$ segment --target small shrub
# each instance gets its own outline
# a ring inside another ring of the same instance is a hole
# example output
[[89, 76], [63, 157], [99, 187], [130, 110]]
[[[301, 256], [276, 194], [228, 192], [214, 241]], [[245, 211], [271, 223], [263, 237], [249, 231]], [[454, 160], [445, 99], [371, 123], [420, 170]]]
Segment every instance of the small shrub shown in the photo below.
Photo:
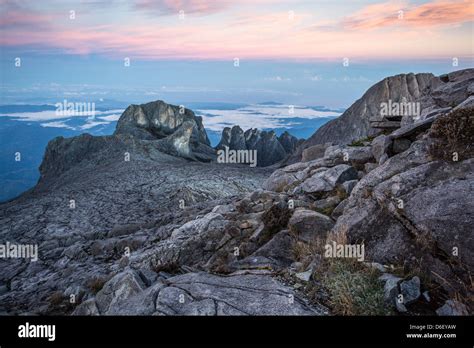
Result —
[[323, 248], [320, 238], [314, 238], [308, 242], [299, 241], [297, 240], [293, 243], [292, 248], [292, 252], [295, 260], [299, 262], [310, 263], [311, 259], [318, 255]]
[[229, 254], [228, 252], [223, 251], [219, 253], [211, 267], [211, 271], [215, 273], [222, 274], [227, 274], [231, 273], [231, 270], [229, 266], [230, 259]]
[[329, 216], [331, 216], [332, 213], [336, 207], [337, 206], [328, 206], [330, 207], [322, 208], [316, 208], [315, 210], [320, 213]]
[[390, 309], [384, 301], [384, 295], [382, 283], [378, 279], [379, 275], [377, 271], [365, 267], [356, 261], [347, 259], [328, 259], [326, 262], [326, 271], [322, 274], [321, 279], [322, 284], [329, 294], [330, 304], [335, 314], [346, 315], [387, 315], [391, 313]]
[[153, 271], [157, 273], [162, 272], [164, 272], [172, 274], [176, 274], [180, 272], [180, 265], [176, 262], [169, 262], [165, 263], [158, 263], [153, 266]]
[[86, 284], [87, 287], [94, 293], [96, 293], [100, 291], [103, 287], [107, 281], [107, 279], [105, 278], [99, 277], [96, 277], [89, 279]]
[[[266, 234], [268, 238], [281, 230], [285, 229], [287, 226], [292, 213], [288, 207], [283, 201], [279, 203], [274, 205], [269, 209], [263, 213], [262, 218], [265, 228], [267, 232]], [[266, 241], [258, 241], [261, 243]]]
[[63, 303], [65, 297], [61, 291], [55, 291], [49, 298], [49, 302], [52, 307], [56, 307]]
[[375, 138], [373, 137], [369, 136], [367, 137], [352, 141], [352, 143], [347, 146], [351, 146], [356, 147], [365, 146], [364, 142], [373, 142], [371, 141]]
[[[328, 303], [331, 308], [333, 313], [339, 315], [386, 315], [391, 314], [391, 310], [384, 300], [383, 284], [378, 280], [380, 274], [377, 270], [366, 267], [355, 259], [339, 258], [323, 258], [323, 261], [313, 274], [313, 278], [319, 280], [322, 288], [327, 294]], [[323, 244], [331, 244], [333, 241], [340, 245], [348, 243], [347, 230], [346, 226], [342, 226], [339, 230], [329, 234]], [[324, 245], [320, 243], [321, 254], [323, 254]]]
[[445, 116], [441, 117], [434, 122], [429, 133], [434, 140], [430, 146], [429, 153], [435, 159], [440, 159], [453, 161], [453, 154], [457, 152], [459, 161], [474, 157], [473, 135], [474, 133], [474, 108], [466, 108], [454, 111]]

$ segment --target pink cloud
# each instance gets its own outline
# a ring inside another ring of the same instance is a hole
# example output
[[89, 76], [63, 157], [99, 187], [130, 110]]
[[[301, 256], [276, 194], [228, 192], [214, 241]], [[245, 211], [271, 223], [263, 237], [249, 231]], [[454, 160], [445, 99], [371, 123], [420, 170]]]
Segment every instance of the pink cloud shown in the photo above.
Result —
[[[242, 10], [222, 20], [205, 21], [200, 18], [174, 22], [145, 20], [141, 25], [136, 22], [111, 22], [95, 26], [93, 21], [77, 26], [63, 20], [55, 21], [33, 28], [28, 25], [20, 25], [33, 17], [12, 16], [8, 27], [0, 37], [0, 45], [14, 47], [21, 46], [40, 53], [61, 52], [84, 55], [99, 54], [119, 59], [126, 57], [133, 59], [232, 59], [236, 57], [243, 59], [305, 59], [324, 58], [335, 59], [365, 57], [373, 58], [384, 57], [432, 57], [472, 55], [469, 43], [469, 33], [455, 36], [439, 28], [438, 24], [463, 19], [452, 6], [441, 11], [440, 1], [410, 8], [407, 3], [393, 2], [368, 6], [345, 19], [344, 26], [332, 24], [328, 21], [319, 23], [332, 28], [326, 30], [315, 27], [310, 12], [295, 11], [295, 17], [291, 19], [287, 11], [258, 13]], [[366, 30], [386, 27], [396, 18], [399, 6], [406, 6], [405, 20], [415, 24], [404, 26], [393, 26], [388, 30]], [[416, 24], [422, 16], [424, 23], [432, 23], [433, 28]], [[387, 18], [387, 13], [393, 13], [395, 18]], [[207, 11], [207, 7], [194, 7], [203, 11]], [[448, 16], [440, 20], [440, 12]], [[436, 46], [432, 42], [443, 43]], [[466, 2], [456, 1], [458, 5]]]
[[343, 27], [350, 29], [356, 29], [360, 30], [381, 28], [396, 25], [407, 25], [415, 27], [430, 27], [461, 23], [474, 20], [474, 6], [471, 0], [460, 0], [452, 1], [440, 0], [427, 3], [417, 6], [411, 5], [406, 1], [390, 1], [385, 3], [370, 5], [357, 12], [352, 15], [345, 18], [342, 23]]
[[208, 14], [218, 12], [232, 5], [232, 1], [224, 0], [164, 0], [160, 1], [152, 0], [135, 0], [135, 7], [138, 9], [164, 14], [177, 14], [181, 10], [187, 13]]

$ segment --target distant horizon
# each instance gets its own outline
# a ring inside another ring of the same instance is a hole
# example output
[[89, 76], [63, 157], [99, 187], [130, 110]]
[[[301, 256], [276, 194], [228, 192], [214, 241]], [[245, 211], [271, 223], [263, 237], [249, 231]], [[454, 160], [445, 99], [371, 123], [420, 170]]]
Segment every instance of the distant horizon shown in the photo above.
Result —
[[474, 8], [470, 0], [400, 0], [316, 1], [300, 0], [289, 3], [279, 0], [168, 0], [164, 1], [132, 0], [112, 3], [106, 0], [61, 2], [56, 0], [34, 1], [0, 0], [0, 66], [1, 78], [0, 104], [36, 102], [77, 97], [85, 102], [101, 98], [137, 103], [160, 99], [173, 104], [200, 102], [256, 103], [268, 100], [294, 105], [322, 105], [332, 108], [347, 108], [371, 86], [385, 77], [403, 73], [431, 72], [437, 75], [474, 66], [474, 50], [472, 39]]

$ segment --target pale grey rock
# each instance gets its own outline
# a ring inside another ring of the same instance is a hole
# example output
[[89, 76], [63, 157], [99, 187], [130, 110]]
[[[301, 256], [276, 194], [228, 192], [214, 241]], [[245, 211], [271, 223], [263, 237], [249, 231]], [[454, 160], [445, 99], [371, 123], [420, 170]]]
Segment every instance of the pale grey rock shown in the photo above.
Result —
[[100, 315], [100, 313], [97, 307], [96, 303], [94, 299], [88, 299], [77, 306], [72, 314], [72, 315], [83, 316], [95, 316]]
[[371, 162], [364, 164], [364, 169], [365, 173], [368, 173], [378, 167], [378, 164], [376, 163], [369, 163]]
[[321, 315], [325, 313], [322, 309], [312, 308], [302, 300], [289, 288], [283, 285], [268, 275], [248, 275], [220, 276], [203, 273], [190, 273], [169, 278], [169, 286], [160, 291], [156, 303], [157, 310], [164, 313], [177, 315], [190, 314], [213, 314], [212, 307], [210, 300], [217, 306], [216, 314], [221, 315], [225, 314], [256, 315]]
[[297, 273], [296, 272], [295, 277], [302, 281], [307, 282], [309, 281], [312, 275], [313, 271], [314, 270], [310, 269], [304, 272]]
[[272, 173], [270, 177], [267, 179], [263, 185], [264, 189], [277, 192], [286, 192], [291, 185], [300, 181], [298, 179], [293, 173], [287, 173], [283, 170], [279, 169]]
[[408, 310], [405, 305], [405, 304], [399, 301], [395, 300], [395, 306], [397, 311], [401, 313], [405, 313], [409, 311]]
[[301, 208], [297, 208], [293, 214], [288, 224], [290, 231], [296, 235], [298, 239], [305, 242], [309, 242], [317, 237], [324, 237], [327, 232], [333, 227], [334, 223], [331, 218], [327, 216], [314, 211]]
[[337, 184], [341, 184], [347, 181], [357, 179], [358, 175], [356, 170], [352, 167], [346, 164], [342, 164], [326, 169], [320, 168], [308, 179], [307, 179], [300, 185], [295, 189], [295, 193], [301, 191], [307, 193], [329, 192], [335, 188]]
[[272, 264], [272, 269], [280, 269], [284, 267], [288, 267], [293, 261], [293, 255], [291, 251], [292, 249], [293, 241], [287, 230], [282, 230], [276, 234], [273, 238], [262, 246], [250, 256], [262, 256], [267, 258]]
[[447, 300], [444, 305], [436, 310], [437, 315], [442, 316], [460, 316], [469, 315], [469, 313], [466, 306], [463, 304], [455, 300]]
[[320, 175], [316, 174], [305, 181], [294, 189], [293, 193], [315, 193], [328, 192], [334, 189], [334, 186], [330, 184]]
[[156, 144], [162, 152], [177, 156], [205, 161], [209, 161], [216, 158], [215, 151], [211, 148], [209, 139], [202, 123], [202, 118], [195, 115], [192, 111], [181, 106], [169, 105], [162, 101], [156, 101], [145, 104], [137, 105], [132, 105], [127, 108], [118, 120], [116, 130], [114, 135], [120, 135], [131, 136], [136, 139], [147, 140], [160, 140]]
[[382, 155], [379, 160], [378, 164], [381, 165], [385, 163], [388, 159], [389, 157], [387, 153], [386, 153]]
[[403, 296], [403, 300], [404, 304], [410, 304], [416, 301], [421, 296], [420, 287], [420, 280], [418, 276], [414, 276], [409, 280], [402, 281], [400, 284], [400, 289], [401, 293]]
[[431, 298], [428, 291], [424, 291], [422, 294], [423, 298], [428, 302], [432, 301], [431, 300]]
[[394, 304], [397, 300], [397, 296], [399, 293], [398, 284], [401, 280], [401, 278], [400, 278], [388, 273], [385, 273], [379, 277], [379, 281], [380, 280], [385, 283], [384, 284], [384, 299], [387, 303]]
[[[459, 248], [459, 255], [456, 260], [467, 267], [473, 267], [474, 240], [471, 232], [472, 217], [470, 213], [474, 208], [470, 193], [474, 191], [473, 158], [455, 164], [437, 161], [432, 162], [427, 153], [427, 143], [423, 141], [415, 141], [408, 150], [392, 157], [362, 178], [353, 190], [342, 215], [338, 218], [333, 231], [344, 230], [350, 241], [364, 240], [367, 258], [385, 264], [398, 264], [405, 260], [410, 266], [411, 260], [423, 260], [424, 267], [451, 281], [448, 288], [445, 282], [440, 283], [449, 293], [454, 288], [461, 289], [465, 286], [460, 277], [461, 271], [454, 273], [441, 255], [452, 255], [453, 246]], [[403, 201], [403, 209], [399, 209], [399, 199]], [[424, 238], [425, 242], [421, 245], [417, 238]], [[420, 267], [414, 264], [409, 267]]]
[[305, 162], [311, 161], [317, 159], [324, 157], [325, 151], [328, 146], [324, 144], [317, 144], [313, 146], [311, 146], [303, 150], [302, 155], [302, 161]]
[[[408, 115], [402, 117], [401, 125], [405, 126], [420, 121], [425, 120], [429, 113], [434, 112], [434, 115], [441, 115], [437, 112], [445, 113], [449, 108], [453, 108], [464, 102], [472, 94], [474, 77], [474, 69], [465, 69], [448, 74], [446, 78], [442, 79], [431, 74], [404, 74], [388, 77], [377, 83], [367, 90], [364, 95], [347, 109], [340, 117], [327, 123], [321, 127], [307, 140], [301, 144], [296, 153], [301, 154], [305, 149], [318, 144], [324, 144], [328, 142], [335, 144], [348, 144], [355, 140], [359, 140], [368, 136], [378, 136], [380, 131], [371, 127], [371, 121], [382, 121], [381, 108], [382, 103], [399, 102], [420, 103], [421, 115]], [[294, 159], [295, 163], [302, 157], [300, 155]]]
[[279, 141], [274, 131], [256, 131], [250, 129], [245, 132], [246, 143], [248, 149], [256, 150], [257, 152], [258, 165], [263, 167], [271, 165], [281, 161], [288, 155], [283, 146]]
[[379, 162], [381, 158], [384, 154], [387, 154], [391, 146], [392, 142], [391, 138], [387, 136], [382, 134], [382, 135], [377, 136], [372, 142], [371, 150], [376, 162]]
[[342, 183], [342, 186], [347, 195], [350, 195], [353, 189], [356, 185], [358, 182], [358, 180], [350, 180]]
[[333, 166], [339, 164], [346, 164], [354, 166], [361, 166], [366, 163], [374, 160], [374, 158], [371, 150], [371, 146], [350, 146], [334, 145], [326, 148], [324, 156], [324, 160], [326, 161], [326, 165]]
[[347, 181], [353, 180], [357, 178], [357, 172], [354, 168], [350, 166], [345, 164], [341, 164], [331, 168], [321, 173], [321, 177], [333, 187], [338, 184], [341, 184]]
[[[474, 106], [474, 95], [470, 95], [467, 99], [454, 108], [453, 111], [460, 109], [469, 108], [473, 108]], [[474, 87], [474, 84], [472, 84], [473, 85]]]
[[221, 139], [219, 143], [216, 147], [216, 149], [221, 150], [225, 149], [225, 147], [226, 147], [230, 148], [231, 140], [231, 128], [229, 127], [225, 127], [222, 132]]
[[406, 138], [416, 136], [416, 135], [429, 129], [434, 121], [444, 114], [440, 114], [426, 119], [400, 128], [390, 134], [390, 139]]
[[339, 203], [333, 211], [331, 215], [331, 217], [335, 220], [336, 220], [342, 215], [345, 208], [349, 200], [345, 199], [340, 203]]
[[353, 165], [360, 164], [364, 164], [370, 161], [374, 161], [374, 157], [371, 150], [371, 146], [350, 146], [345, 148], [345, 152], [346, 150], [348, 154], [349, 162]]
[[118, 307], [125, 302], [132, 296], [144, 291], [145, 286], [137, 273], [131, 270], [126, 271], [118, 274], [108, 281], [101, 290], [97, 293], [96, 300], [97, 307], [101, 314], [113, 314], [116, 307]]
[[126, 301], [121, 300], [115, 304], [111, 305], [109, 309], [106, 313], [108, 315], [131, 315], [135, 316], [140, 315], [152, 315], [156, 311], [155, 304], [156, 299], [159, 292], [166, 286], [161, 282], [157, 282], [151, 286], [127, 298]]
[[469, 89], [474, 81], [474, 69], [465, 69], [452, 72], [447, 74], [448, 78], [446, 82], [438, 85], [431, 93], [431, 95], [437, 105], [441, 107], [451, 107], [456, 106], [466, 100], [470, 93]]

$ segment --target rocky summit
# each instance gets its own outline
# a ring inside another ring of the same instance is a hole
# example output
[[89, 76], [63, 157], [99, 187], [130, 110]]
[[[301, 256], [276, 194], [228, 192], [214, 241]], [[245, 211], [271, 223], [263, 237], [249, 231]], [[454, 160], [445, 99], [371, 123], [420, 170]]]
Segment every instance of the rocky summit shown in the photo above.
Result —
[[[0, 205], [0, 313], [6, 315], [36, 314], [89, 315], [463, 315], [473, 314], [472, 270], [474, 265], [474, 204], [472, 198], [474, 190], [474, 107], [474, 69], [468, 69], [437, 77], [430, 74], [411, 74], [389, 77], [373, 86], [338, 119], [328, 123], [302, 144], [287, 133], [277, 137], [275, 133], [251, 129], [244, 132], [240, 127], [226, 128], [217, 149], [211, 147], [201, 120], [191, 110], [159, 101], [127, 108], [118, 122], [115, 134], [96, 138], [87, 134], [72, 138], [56, 138], [49, 143], [40, 168], [41, 178], [35, 187], [14, 200]], [[216, 162], [216, 150], [227, 147], [233, 150], [258, 150], [260, 167]], [[28, 251], [37, 250], [37, 261]]]
[[220, 142], [215, 149], [222, 150], [226, 148], [237, 151], [257, 151], [257, 165], [263, 167], [272, 165], [280, 162], [286, 159], [295, 151], [298, 144], [300, 143], [298, 139], [290, 134], [286, 131], [277, 137], [274, 131], [261, 131], [257, 129], [249, 129], [245, 132], [239, 126], [225, 127], [222, 133], [222, 137]]
[[[428, 73], [414, 74], [402, 74], [385, 78], [373, 86], [358, 100], [347, 109], [340, 117], [327, 123], [317, 130], [309, 139], [304, 142], [299, 151], [292, 160], [293, 163], [301, 159], [301, 154], [303, 150], [315, 145], [328, 143], [339, 144], [348, 144], [355, 140], [378, 135], [386, 128], [392, 131], [404, 125], [429, 118], [441, 113], [445, 113], [461, 105], [465, 107], [474, 104], [474, 99], [472, 95], [472, 84], [474, 80], [472, 69], [466, 69], [439, 76]], [[382, 113], [384, 106], [397, 105], [402, 109], [405, 103], [408, 109], [412, 105], [414, 109], [419, 108], [420, 112], [416, 115], [406, 114], [401, 110], [397, 113], [388, 112], [386, 116]]]

